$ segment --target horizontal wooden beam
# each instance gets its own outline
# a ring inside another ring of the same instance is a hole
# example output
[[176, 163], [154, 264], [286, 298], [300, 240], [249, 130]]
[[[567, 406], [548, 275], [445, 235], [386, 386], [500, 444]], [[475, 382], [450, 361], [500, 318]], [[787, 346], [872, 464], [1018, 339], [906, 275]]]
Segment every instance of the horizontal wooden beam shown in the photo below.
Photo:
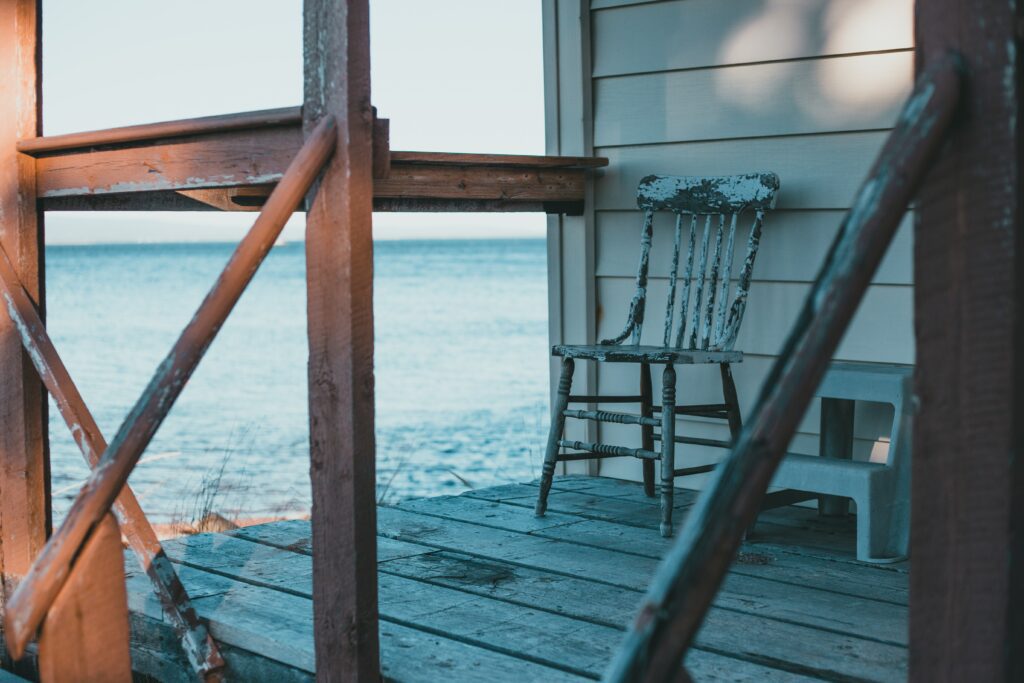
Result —
[[[22, 140], [18, 149], [36, 159], [37, 194], [46, 210], [206, 210], [257, 211], [302, 143], [301, 109], [291, 108]], [[551, 213], [579, 213], [582, 209], [587, 171], [608, 164], [604, 158], [467, 154], [391, 151], [389, 163], [375, 162], [382, 169], [374, 184], [374, 209], [380, 211], [543, 211]]]
[[238, 130], [279, 126], [301, 126], [302, 115], [300, 107], [283, 108], [180, 120], [19, 140], [17, 144], [17, 151], [34, 156], [49, 153], [72, 150], [83, 151], [98, 147], [119, 145]]

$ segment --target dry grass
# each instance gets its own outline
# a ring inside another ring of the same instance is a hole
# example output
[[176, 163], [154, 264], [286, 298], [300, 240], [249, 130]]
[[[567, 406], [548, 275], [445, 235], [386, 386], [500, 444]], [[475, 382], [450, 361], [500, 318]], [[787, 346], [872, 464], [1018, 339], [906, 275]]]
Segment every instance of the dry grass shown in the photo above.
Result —
[[239, 451], [237, 441], [233, 439], [236, 445], [224, 449], [220, 463], [203, 474], [192, 495], [183, 497], [178, 508], [172, 516], [170, 523], [153, 525], [160, 540], [201, 533], [222, 532], [243, 527], [283, 520], [309, 517], [308, 513], [297, 513], [290, 507], [290, 513], [283, 510], [278, 514], [252, 516], [242, 513], [247, 509], [252, 509], [253, 487], [247, 477], [237, 478], [225, 477], [234, 454]]

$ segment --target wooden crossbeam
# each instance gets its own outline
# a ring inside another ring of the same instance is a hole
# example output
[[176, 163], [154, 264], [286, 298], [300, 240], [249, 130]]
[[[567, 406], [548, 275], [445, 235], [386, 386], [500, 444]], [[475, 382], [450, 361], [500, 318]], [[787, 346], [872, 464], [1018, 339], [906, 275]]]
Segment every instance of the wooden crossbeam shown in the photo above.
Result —
[[152, 379], [91, 473], [59, 529], [54, 532], [6, 604], [3, 629], [9, 651], [14, 658], [20, 658], [67, 579], [69, 568], [91, 531], [108, 512], [126, 483], [131, 472], [246, 287], [278, 237], [286, 222], [310, 190], [317, 176], [334, 150], [337, 126], [333, 118], [328, 115], [319, 123], [296, 155], [286, 174], [247, 234], [241, 241], [216, 282]]
[[[57, 351], [27, 291], [21, 283], [5, 250], [0, 245], [0, 293], [5, 307], [18, 332], [27, 355], [50, 394], [88, 465], [94, 468], [107, 447], [107, 443]], [[210, 683], [220, 680], [219, 670], [223, 668], [224, 662], [216, 645], [199, 619], [188, 595], [131, 488], [126, 484], [117, 497], [116, 510], [125, 537], [152, 583], [166, 615], [179, 637], [188, 660], [201, 679]]]
[[[18, 146], [21, 153], [35, 157], [37, 195], [47, 210], [208, 210], [257, 211], [302, 143], [300, 108], [222, 116], [22, 140]], [[554, 213], [579, 213], [582, 209], [587, 171], [608, 164], [604, 158], [388, 151], [387, 146], [387, 119], [376, 119], [374, 155], [374, 211], [544, 211]]]

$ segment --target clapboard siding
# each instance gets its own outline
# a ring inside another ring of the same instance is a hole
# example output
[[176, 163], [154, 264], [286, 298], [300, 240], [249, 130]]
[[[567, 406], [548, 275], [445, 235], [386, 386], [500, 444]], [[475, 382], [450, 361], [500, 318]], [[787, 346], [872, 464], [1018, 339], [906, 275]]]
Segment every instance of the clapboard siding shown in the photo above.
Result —
[[[596, 80], [594, 88], [595, 145], [602, 146], [786, 135], [889, 128], [893, 125], [905, 92], [912, 85], [913, 57], [912, 51], [887, 53], [681, 71], [636, 75]], [[860, 83], [866, 77], [881, 85], [866, 94]]]
[[[844, 214], [841, 210], [803, 211], [783, 211], [771, 212], [767, 217], [753, 274], [755, 281], [813, 281], [834, 238]], [[625, 211], [599, 211], [596, 215], [596, 276], [601, 277], [635, 277], [640, 248], [639, 240], [642, 220], [639, 210]], [[874, 284], [912, 285], [912, 220], [908, 213], [873, 279]], [[654, 238], [650, 258], [650, 274], [655, 277], [667, 277], [670, 268], [674, 231], [674, 216], [662, 213], [656, 216]], [[752, 216], [745, 213], [745, 220], [738, 223], [734, 263], [742, 263], [746, 248], [746, 237]], [[684, 240], [688, 234], [689, 221], [684, 223]], [[703, 230], [702, 222], [697, 229]]]
[[[837, 360], [912, 363], [914, 354], [912, 327], [912, 287], [875, 285], [869, 288], [835, 356]], [[782, 282], [757, 282], [751, 288], [744, 320], [735, 348], [756, 355], [773, 355], [779, 352], [812, 285], [804, 283]], [[598, 337], [602, 339], [616, 336], [623, 327], [635, 285], [631, 278], [602, 278], [597, 279], [598, 306]], [[640, 343], [659, 344], [662, 340], [664, 313], [667, 294], [667, 279], [656, 279], [648, 284], [647, 320]]]
[[887, 132], [856, 132], [786, 137], [602, 148], [596, 150], [597, 154], [609, 158], [609, 166], [595, 183], [595, 207], [600, 210], [627, 210], [636, 208], [636, 190], [639, 180], [648, 174], [704, 175], [721, 175], [767, 171], [773, 171], [780, 177], [781, 187], [778, 197], [778, 209], [846, 209], [887, 136]]
[[597, 77], [624, 74], [662, 71], [906, 49], [912, 47], [912, 0], [679, 0], [637, 4], [611, 0], [596, 0], [592, 5], [593, 37], [593, 74]]

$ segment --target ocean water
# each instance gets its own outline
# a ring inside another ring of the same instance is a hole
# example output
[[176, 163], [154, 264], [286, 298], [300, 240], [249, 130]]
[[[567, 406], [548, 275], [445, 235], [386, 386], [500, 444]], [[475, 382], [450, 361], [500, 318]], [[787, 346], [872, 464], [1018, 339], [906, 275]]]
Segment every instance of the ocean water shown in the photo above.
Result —
[[[375, 352], [378, 497], [387, 501], [447, 493], [537, 476], [548, 419], [546, 264], [543, 240], [384, 241], [375, 244]], [[210, 509], [226, 516], [256, 517], [301, 514], [309, 508], [306, 372], [304, 245], [296, 242], [273, 249], [144, 455], [129, 481], [154, 522], [191, 521]], [[51, 246], [46, 249], [48, 325], [56, 345], [107, 439], [111, 438], [234, 249], [230, 244]], [[55, 517], [63, 516], [88, 471], [59, 415], [51, 404], [52, 481]]]

